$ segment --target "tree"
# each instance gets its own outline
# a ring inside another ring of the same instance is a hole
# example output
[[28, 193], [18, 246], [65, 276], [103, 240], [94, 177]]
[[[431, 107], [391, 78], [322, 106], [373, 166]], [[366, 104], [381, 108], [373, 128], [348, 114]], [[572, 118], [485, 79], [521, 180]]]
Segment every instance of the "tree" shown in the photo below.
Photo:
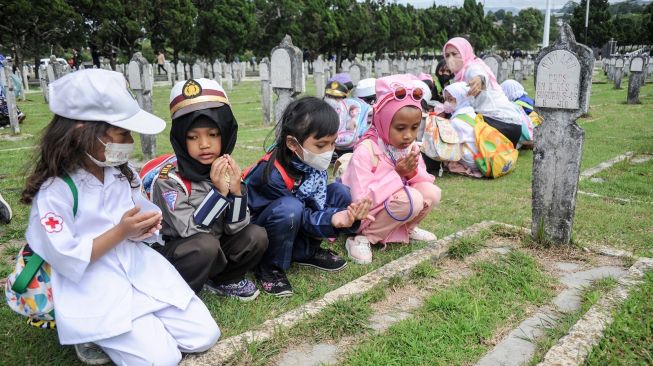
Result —
[[166, 47], [172, 48], [172, 61], [175, 66], [175, 74], [177, 69], [176, 66], [180, 59], [180, 54], [189, 52], [193, 50], [197, 42], [196, 27], [197, 10], [191, 0], [154, 0], [154, 9], [151, 26], [151, 31], [152, 45], [155, 50], [163, 51]]
[[256, 22], [253, 3], [247, 0], [206, 0], [195, 2], [198, 11], [197, 26], [198, 42], [194, 50], [195, 54], [211, 59], [215, 58], [222, 53], [227, 61], [232, 61], [236, 55], [244, 51], [246, 45], [251, 43], [250, 40], [254, 32]]
[[644, 11], [644, 21], [643, 19], [644, 24], [643, 28], [648, 36], [648, 40], [649, 44], [653, 44], [653, 2], [648, 4]]
[[475, 0], [465, 0], [462, 8], [458, 8], [457, 11], [460, 15], [460, 23], [463, 34], [471, 43], [477, 53], [486, 49], [495, 43], [495, 40], [493, 32], [493, 25], [491, 21], [484, 16], [483, 5]]
[[538, 43], [541, 42], [541, 38], [544, 25], [544, 18], [542, 14], [539, 10], [532, 8], [528, 8], [520, 11], [515, 20], [517, 29], [516, 34], [516, 47], [527, 50], [536, 48]]
[[251, 46], [256, 55], [260, 57], [269, 56], [272, 49], [279, 44], [286, 34], [292, 37], [294, 45], [299, 45], [298, 40], [303, 37], [300, 20], [303, 8], [302, 2], [291, 0], [254, 0], [256, 21], [258, 28], [255, 32], [259, 35]]
[[589, 46], [596, 47], [601, 47], [609, 40], [614, 31], [612, 22], [610, 22], [611, 16], [608, 10], [609, 6], [608, 0], [590, 0], [588, 30], [587, 37], [585, 37], [585, 17], [587, 0], [581, 0], [580, 5], [574, 9], [572, 16], [570, 20], [570, 24], [577, 40]]
[[9, 45], [13, 48], [14, 64], [18, 66], [21, 71], [25, 55], [31, 55], [35, 57], [35, 63], [38, 67], [39, 58], [50, 54], [52, 48], [58, 46], [67, 47], [84, 41], [79, 31], [82, 20], [81, 16], [64, 0], [54, 0], [46, 2], [35, 0], [14, 0], [4, 4], [0, 4], [2, 11], [2, 20], [0, 24], [0, 41]]

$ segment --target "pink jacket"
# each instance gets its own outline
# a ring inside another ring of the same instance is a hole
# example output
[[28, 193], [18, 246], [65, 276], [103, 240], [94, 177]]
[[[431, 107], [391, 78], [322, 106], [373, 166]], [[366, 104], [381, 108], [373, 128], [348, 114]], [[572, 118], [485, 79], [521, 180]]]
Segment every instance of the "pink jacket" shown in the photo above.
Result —
[[[355, 149], [349, 164], [342, 177], [342, 183], [350, 187], [353, 202], [369, 196], [372, 200], [372, 208], [369, 212], [374, 215], [383, 209], [383, 203], [393, 194], [403, 188], [403, 184], [402, 179], [396, 171], [392, 162], [389, 158], [374, 141], [370, 140], [372, 146], [378, 162], [374, 168], [369, 149], [363, 143], [359, 143]], [[425, 164], [421, 156], [419, 158], [418, 173], [411, 179], [407, 182], [409, 186], [417, 183], [426, 182], [433, 183], [435, 178], [426, 171]], [[359, 232], [370, 224], [369, 220], [364, 220], [361, 224]], [[408, 239], [406, 231], [406, 241]]]

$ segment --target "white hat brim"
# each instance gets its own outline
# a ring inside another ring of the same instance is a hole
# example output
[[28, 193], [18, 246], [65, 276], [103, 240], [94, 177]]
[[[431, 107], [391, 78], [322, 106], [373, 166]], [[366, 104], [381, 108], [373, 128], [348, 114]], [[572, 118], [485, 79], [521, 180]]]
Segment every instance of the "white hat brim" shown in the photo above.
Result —
[[152, 114], [141, 109], [137, 114], [127, 119], [121, 121], [109, 122], [111, 125], [142, 134], [153, 135], [160, 133], [165, 129], [166, 124], [164, 120]]

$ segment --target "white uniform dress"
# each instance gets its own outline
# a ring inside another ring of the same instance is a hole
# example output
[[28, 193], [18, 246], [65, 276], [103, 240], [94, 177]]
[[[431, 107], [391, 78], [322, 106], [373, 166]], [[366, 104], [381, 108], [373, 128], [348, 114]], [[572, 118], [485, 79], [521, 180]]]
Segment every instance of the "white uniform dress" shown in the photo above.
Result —
[[183, 352], [201, 352], [213, 345], [221, 335], [219, 329], [206, 307], [167, 260], [144, 243], [127, 240], [123, 241], [94, 262], [90, 262], [93, 240], [119, 223], [123, 213], [137, 205], [141, 207], [141, 212], [160, 210], [141, 196], [140, 187], [132, 189], [126, 178], [115, 168], [104, 168], [104, 184], [87, 172], [81, 169], [70, 175], [78, 190], [78, 213], [73, 217], [73, 200], [71, 190], [61, 178], [50, 179], [43, 184], [33, 201], [26, 237], [30, 246], [52, 266], [52, 287], [58, 333], [61, 344], [76, 344], [86, 342], [94, 342], [102, 347], [115, 363], [120, 365], [161, 364], [177, 364]]
[[522, 114], [515, 104], [509, 101], [499, 85], [495, 85], [489, 81], [489, 77], [483, 68], [479, 65], [472, 65], [466, 70], [463, 81], [468, 82], [473, 78], [477, 76], [483, 76], [486, 81], [486, 89], [480, 92], [472, 101], [472, 106], [475, 112], [494, 118], [505, 123], [521, 125], [525, 122]]

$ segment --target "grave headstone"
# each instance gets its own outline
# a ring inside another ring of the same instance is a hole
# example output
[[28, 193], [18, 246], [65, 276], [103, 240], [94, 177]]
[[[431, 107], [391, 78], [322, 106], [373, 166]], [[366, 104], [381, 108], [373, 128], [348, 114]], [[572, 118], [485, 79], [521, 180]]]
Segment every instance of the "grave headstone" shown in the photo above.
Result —
[[334, 76], [336, 73], [336, 62], [332, 60], [333, 61], [329, 61], [329, 75], [325, 75], [325, 79], [327, 80]]
[[493, 73], [497, 79], [498, 81], [499, 79], [498, 77], [499, 73], [501, 60], [499, 56], [493, 55], [487, 55], [482, 59], [489, 68]]
[[202, 70], [202, 68], [199, 62], [196, 62], [192, 65], [191, 70], [191, 78], [196, 79], [202, 78], [204, 76]]
[[641, 56], [636, 56], [631, 59], [630, 67], [629, 86], [628, 84], [627, 104], [640, 104], [639, 98], [640, 88], [645, 82], [646, 77], [645, 72], [645, 58]]
[[653, 75], [653, 61], [652, 63], [649, 59], [648, 61], [647, 70], [647, 77], [651, 77], [649, 76]]
[[621, 89], [621, 83], [623, 75], [623, 70], [624, 62], [623, 58], [620, 57], [615, 60], [615, 64], [614, 85], [614, 89]]
[[381, 77], [383, 77], [391, 75], [391, 67], [390, 62], [387, 58], [382, 59], [381, 62]]
[[520, 59], [516, 59], [513, 63], [513, 67], [514, 79], [520, 83], [524, 80], [523, 75], [522, 66], [522, 62]]
[[508, 62], [502, 59], [499, 70], [499, 74], [497, 76], [497, 81], [500, 83], [508, 79], [509, 70], [508, 66]]
[[561, 25], [559, 38], [554, 44], [541, 50], [535, 62], [535, 110], [547, 121], [535, 129], [533, 160], [532, 199], [532, 235], [559, 244], [569, 244], [572, 232], [584, 137], [584, 132], [576, 123], [576, 119], [585, 113], [589, 104], [591, 81], [594, 59], [591, 49], [584, 45], [576, 43], [571, 27], [565, 23]]
[[164, 64], [164, 69], [166, 70], [167, 74], [167, 79], [171, 86], [174, 86], [175, 82], [174, 78], [173, 67], [171, 63], [171, 62], [166, 60]]
[[2, 61], [2, 67], [0, 70], [0, 76], [6, 89], [5, 98], [5, 102], [7, 105], [7, 110], [11, 129], [13, 134], [19, 134], [20, 130], [17, 112], [17, 107], [15, 93], [15, 89], [13, 81], [11, 77], [11, 71], [13, 66], [11, 61], [6, 60]]
[[[144, 110], [151, 113], [153, 112], [152, 105], [152, 91], [153, 77], [152, 68], [145, 57], [143, 57], [141, 52], [136, 52], [133, 56], [128, 67], [128, 77], [129, 85], [136, 95], [136, 99], [140, 107]], [[156, 156], [156, 140], [155, 135], [140, 134], [141, 142], [141, 149], [144, 156], [145, 160], [149, 160]]]
[[241, 66], [239, 62], [232, 62], [231, 65], [232, 74], [233, 80], [236, 84], [237, 86], [240, 82], [241, 77], [242, 73], [241, 75], [240, 65]]
[[349, 62], [349, 59], [344, 59], [341, 64], [341, 72], [346, 73], [344, 72], [349, 72], [350, 68], [352, 64], [350, 60]]
[[268, 58], [264, 57], [261, 61], [259, 67], [259, 72], [261, 83], [261, 98], [263, 115], [263, 119], [264, 125], [269, 125], [272, 121], [272, 95], [270, 81], [270, 62]]
[[23, 87], [22, 100], [25, 101], [25, 93], [30, 90], [29, 89], [29, 80], [28, 76], [29, 76], [31, 72], [29, 67], [25, 64], [22, 69], [22, 75]]
[[398, 64], [398, 72], [402, 74], [406, 73], [407, 63], [406, 59], [402, 56], [399, 61]]
[[227, 90], [232, 91], [233, 89], [233, 73], [232, 64], [230, 63], [223, 63], [223, 67], [225, 78]]
[[351, 75], [352, 82], [355, 86], [363, 77], [364, 79], [365, 71], [365, 67], [359, 63], [355, 63], [350, 67], [349, 71], [350, 77]]
[[303, 86], [303, 71], [302, 62], [303, 56], [301, 50], [292, 44], [292, 40], [290, 36], [286, 35], [278, 46], [274, 47], [271, 53], [271, 85], [278, 98], [274, 108], [275, 120], [278, 122], [287, 106], [293, 101], [296, 96], [304, 91]]
[[48, 68], [44, 66], [40, 66], [39, 69], [39, 79], [41, 90], [42, 90], [45, 102], [48, 103], [49, 99], [49, 94], [47, 78], [48, 78]]
[[222, 65], [220, 61], [216, 59], [213, 64], [213, 79], [220, 84], [222, 84]]
[[326, 81], [324, 73], [326, 65], [321, 55], [319, 55], [317, 59], [313, 64], [313, 71], [314, 81], [316, 89], [316, 97], [323, 99], [326, 85]]

